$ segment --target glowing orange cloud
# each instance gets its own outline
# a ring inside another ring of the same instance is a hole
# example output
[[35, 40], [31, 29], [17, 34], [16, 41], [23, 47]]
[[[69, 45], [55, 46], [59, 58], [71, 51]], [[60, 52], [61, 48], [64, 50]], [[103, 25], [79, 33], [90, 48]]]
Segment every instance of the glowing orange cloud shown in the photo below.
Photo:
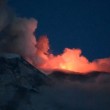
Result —
[[0, 53], [15, 53], [20, 55], [37, 68], [47, 73], [50, 72], [57, 70], [60, 70], [74, 72], [86, 73], [92, 71], [99, 71], [110, 72], [110, 58], [98, 59], [91, 62], [84, 56], [83, 57], [81, 49], [77, 49], [73, 48], [74, 49], [65, 48], [63, 53], [58, 55], [55, 55], [49, 52], [50, 47], [49, 46], [49, 41], [47, 37], [48, 36], [41, 36], [37, 41], [35, 35], [35, 31], [37, 27], [37, 23], [38, 23], [34, 18], [26, 19], [28, 18], [15, 17], [11, 19], [11, 23], [8, 17], [11, 14], [5, 10], [8, 10], [3, 8], [0, 14], [0, 34]]
[[65, 48], [63, 53], [59, 55], [54, 56], [56, 55], [51, 54], [48, 52], [49, 46], [49, 42], [47, 37], [44, 36], [40, 37], [37, 43], [37, 51], [36, 55], [39, 59], [39, 61], [42, 61], [36, 65], [36, 67], [41, 69], [42, 70], [46, 71], [47, 70], [49, 71], [60, 70], [74, 72], [79, 72], [85, 74], [88, 72], [95, 71], [99, 71], [110, 72], [110, 58], [100, 59], [95, 60], [91, 62], [84, 56], [83, 57], [81, 49], [77, 49], [73, 48], [74, 49]]

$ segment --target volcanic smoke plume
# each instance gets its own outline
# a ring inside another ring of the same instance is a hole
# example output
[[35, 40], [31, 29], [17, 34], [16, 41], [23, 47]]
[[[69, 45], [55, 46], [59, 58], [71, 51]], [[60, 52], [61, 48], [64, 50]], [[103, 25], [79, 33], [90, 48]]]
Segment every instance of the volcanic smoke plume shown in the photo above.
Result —
[[7, 8], [3, 8], [6, 6], [1, 5], [0, 14], [0, 53], [16, 53], [22, 56], [29, 62], [35, 66], [37, 68], [47, 73], [57, 70], [67, 71], [71, 73], [72, 72], [79, 72], [85, 74], [88, 72], [93, 71], [99, 71], [110, 72], [110, 58], [98, 59], [91, 62], [84, 56], [83, 57], [81, 49], [80, 49], [72, 48], [74, 49], [65, 48], [63, 53], [58, 55], [55, 55], [49, 52], [50, 47], [49, 46], [49, 41], [46, 35], [40, 37], [36, 40], [35, 34], [34, 33], [37, 27], [37, 21], [33, 18], [29, 18], [31, 19], [17, 17], [12, 14]]

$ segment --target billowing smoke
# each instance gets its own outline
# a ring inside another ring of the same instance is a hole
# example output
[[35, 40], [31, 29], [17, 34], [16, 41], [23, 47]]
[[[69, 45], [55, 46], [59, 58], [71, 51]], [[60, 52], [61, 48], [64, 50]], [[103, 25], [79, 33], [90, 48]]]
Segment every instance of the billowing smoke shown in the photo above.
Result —
[[37, 24], [36, 20], [32, 19], [29, 19], [29, 20], [25, 18], [16, 18], [12, 23], [9, 28], [6, 34], [8, 35], [4, 36], [0, 42], [1, 46], [2, 46], [1, 50], [4, 51], [12, 52], [17, 53], [23, 56], [30, 56], [35, 55], [36, 51], [36, 40], [34, 34], [33, 34], [36, 28]]
[[13, 15], [12, 14], [9, 10], [4, 7], [1, 7], [0, 20], [0, 52], [3, 53], [3, 52], [8, 53], [6, 52], [11, 53], [15, 53], [19, 54], [24, 57], [31, 62], [35, 60], [32, 60], [35, 58], [36, 50], [36, 43], [37, 45], [36, 39], [34, 34], [35, 30], [37, 27], [37, 21], [35, 19], [31, 18], [30, 19], [17, 17]]
[[40, 37], [36, 41], [35, 32], [35, 31], [37, 27], [37, 21], [33, 18], [29, 18], [31, 19], [17, 17], [13, 15], [10, 11], [6, 11], [8, 10], [5, 5], [1, 2], [0, 17], [0, 53], [16, 53], [20, 55], [26, 59], [26, 60], [32, 64], [37, 68], [47, 73], [57, 70], [67, 71], [71, 73], [72, 72], [79, 72], [84, 74], [85, 73], [92, 71], [99, 71], [110, 72], [110, 58], [98, 59], [91, 62], [84, 56], [83, 57], [81, 49], [77, 49], [73, 48], [74, 49], [65, 48], [63, 53], [59, 55], [54, 55], [51, 53], [49, 53], [49, 49], [50, 49], [49, 45], [49, 41], [46, 35]]
[[48, 58], [44, 65], [41, 66], [41, 68], [45, 69], [45, 68], [49, 70], [69, 70], [66, 72], [79, 72], [85, 74], [92, 71], [99, 71], [110, 72], [110, 58], [97, 59], [91, 62], [84, 56], [83, 57], [82, 53], [80, 49], [78, 49], [72, 48], [74, 49], [65, 48], [64, 52], [61, 54], [56, 56], [52, 54], [50, 54], [47, 56]]

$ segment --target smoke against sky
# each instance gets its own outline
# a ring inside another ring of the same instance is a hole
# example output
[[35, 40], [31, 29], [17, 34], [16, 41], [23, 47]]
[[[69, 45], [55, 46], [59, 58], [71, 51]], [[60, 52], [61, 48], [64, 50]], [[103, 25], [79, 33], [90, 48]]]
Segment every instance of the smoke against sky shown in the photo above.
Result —
[[58, 55], [54, 55], [54, 54], [49, 52], [50, 49], [48, 37], [44, 35], [36, 39], [35, 32], [35, 31], [37, 27], [37, 20], [36, 20], [33, 18], [27, 19], [29, 18], [24, 18], [13, 16], [12, 15], [10, 11], [8, 11], [5, 5], [3, 5], [1, 6], [2, 10], [0, 14], [0, 34], [1, 32], [0, 39], [0, 52], [3, 52], [16, 53], [22, 56], [28, 61], [35, 66], [35, 67], [47, 72], [51, 71], [50, 72], [57, 70], [67, 70], [71, 72], [75, 72], [86, 73], [92, 71], [99, 71], [110, 72], [110, 58], [98, 59], [95, 60], [91, 62], [84, 56], [83, 57], [82, 53], [81, 49], [72, 48], [74, 49], [65, 48], [63, 53]]
[[[106, 58], [98, 59], [91, 61], [88, 60], [83, 54], [81, 49], [77, 48], [65, 48], [62, 54], [56, 55], [50, 52], [51, 49], [49, 44], [49, 40], [47, 36], [45, 35], [37, 37], [35, 36], [35, 32], [37, 28], [37, 24], [38, 24], [37, 20], [33, 18], [27, 18], [19, 17], [15, 16], [2, 5], [2, 11], [0, 11], [0, 53], [16, 53], [20, 55], [25, 58], [25, 59], [36, 67], [43, 71], [47, 74], [53, 71], [60, 70], [72, 73], [73, 72], [80, 72], [83, 74], [87, 73], [85, 72], [95, 71], [99, 71], [110, 72], [110, 58]], [[52, 85], [52, 87], [44, 87], [39, 90], [41, 94], [35, 95], [35, 94], [31, 96], [31, 100], [34, 105], [35, 105], [35, 109], [48, 110], [80, 110], [109, 110], [110, 100], [109, 95], [110, 97], [110, 75], [105, 73], [101, 74], [97, 75], [99, 76], [93, 78], [91, 77], [86, 80], [83, 79], [83, 81], [79, 80], [75, 80], [65, 79], [62, 74], [62, 80], [55, 79], [55, 85]], [[25, 107], [23, 103], [22, 101], [22, 105]]]

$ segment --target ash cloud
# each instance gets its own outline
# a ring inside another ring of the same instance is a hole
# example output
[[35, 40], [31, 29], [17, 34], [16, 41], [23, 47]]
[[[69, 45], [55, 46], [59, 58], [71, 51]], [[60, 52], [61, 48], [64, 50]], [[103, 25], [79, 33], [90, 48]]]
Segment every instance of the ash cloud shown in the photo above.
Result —
[[[31, 100], [34, 105], [35, 109], [42, 110], [94, 110], [110, 110], [110, 97], [109, 99], [110, 93], [110, 76], [104, 73], [103, 75], [100, 75], [96, 78], [88, 79], [88, 80], [84, 82], [77, 80], [75, 81], [67, 79], [61, 80], [56, 80], [55, 78], [55, 83], [56, 84], [51, 87], [42, 87], [40, 93], [41, 94], [35, 95], [35, 94], [31, 96]], [[50, 68], [55, 61], [55, 67], [60, 64], [59, 63], [60, 59], [62, 59], [62, 65], [64, 62], [63, 56], [66, 56], [68, 53], [68, 51], [75, 54], [75, 57], [79, 59], [78, 62], [81, 60], [82, 62], [83, 60], [85, 64], [88, 64], [84, 67], [88, 68], [87, 65], [89, 65], [89, 61], [83, 56], [81, 58], [81, 51], [77, 49], [71, 50], [67, 49], [65, 54], [63, 54], [56, 56], [53, 55], [48, 52], [49, 48], [49, 42], [47, 37], [43, 36], [41, 36], [37, 41], [34, 34], [35, 30], [37, 27], [37, 22], [36, 20], [32, 18], [28, 19], [26, 18], [22, 18], [10, 15], [10, 13], [5, 7], [4, 2], [1, 2], [0, 3], [2, 3], [0, 13], [0, 53], [4, 52], [9, 53], [15, 53], [19, 54], [25, 58], [31, 63], [35, 65], [37, 67], [45, 67], [46, 64]], [[106, 58], [104, 59], [99, 59], [92, 62], [95, 66], [95, 70], [99, 71], [103, 71], [110, 72], [110, 58]], [[75, 53], [76, 50], [76, 55]]]
[[[109, 103], [110, 105], [110, 86], [109, 88], [110, 82], [110, 75], [108, 74], [102, 73], [97, 76], [93, 77], [89, 77], [87, 80], [83, 81], [79, 80], [81, 79], [74, 80], [76, 81], [68, 79], [68, 76], [64, 78], [61, 79], [63, 80], [56, 78], [55, 80], [53, 76], [52, 78], [53, 78], [55, 82], [53, 83], [55, 84], [50, 87], [45, 87], [41, 88], [40, 93], [42, 95], [34, 96], [32, 97], [32, 101], [33, 103], [36, 102], [37, 107], [36, 105], [35, 107], [40, 110], [42, 110], [46, 109], [47, 110], [109, 110], [110, 108]], [[37, 104], [38, 102], [39, 104], [38, 106]]]
[[5, 3], [4, 1], [5, 1], [6, 0], [2, 1], [4, 0], [1, 0], [0, 3], [0, 32], [4, 30], [4, 28], [8, 25], [9, 21], [8, 20], [10, 17], [9, 12], [7, 8], [8, 8]]
[[31, 18], [32, 19], [20, 18], [16, 18], [8, 28], [7, 33], [6, 31], [6, 36], [4, 36], [0, 43], [2, 48], [1, 47], [1, 51], [8, 52], [12, 52], [17, 53], [23, 56], [30, 56], [34, 54], [35, 54], [36, 50], [36, 40], [33, 33], [35, 30], [37, 25], [37, 21], [35, 19]]
[[37, 27], [37, 20], [33, 19], [35, 18], [29, 18], [31, 19], [16, 17], [11, 11], [11, 10], [9, 11], [7, 6], [5, 5], [7, 4], [1, 4], [0, 9], [0, 53], [16, 53], [24, 57], [31, 62], [35, 60], [32, 60], [35, 58], [36, 50], [37, 50], [36, 47], [37, 42], [35, 37], [34, 33]]
[[20, 55], [25, 58], [25, 59], [36, 67], [40, 67], [38, 66], [42, 64], [42, 65], [46, 62], [49, 46], [48, 44], [49, 42], [46, 36], [41, 36], [38, 40], [38, 41], [36, 40], [35, 31], [37, 28], [37, 23], [38, 23], [36, 19], [32, 18], [23, 18], [15, 16], [15, 14], [10, 9], [5, 2], [0, 2], [1, 3], [0, 8], [0, 53], [15, 53]]
[[65, 48], [63, 53], [58, 55], [55, 55], [51, 53], [49, 53], [50, 46], [49, 45], [49, 41], [47, 37], [48, 36], [40, 36], [39, 39], [36, 40], [35, 33], [36, 28], [37, 30], [37, 20], [33, 19], [35, 18], [30, 18], [30, 19], [18, 17], [13, 14], [11, 10], [9, 10], [9, 9], [5, 3], [6, 2], [1, 1], [0, 4], [0, 28], [0, 53], [15, 53], [20, 55], [26, 59], [26, 60], [32, 64], [37, 68], [41, 70], [46, 73], [46, 74], [56, 70], [68, 70], [74, 72], [79, 72], [83, 74], [86, 74], [87, 72], [94, 71], [99, 71], [110, 72], [110, 58], [98, 59], [91, 62], [84, 56], [83, 57], [81, 49], [77, 49], [73, 48], [74, 49]]

